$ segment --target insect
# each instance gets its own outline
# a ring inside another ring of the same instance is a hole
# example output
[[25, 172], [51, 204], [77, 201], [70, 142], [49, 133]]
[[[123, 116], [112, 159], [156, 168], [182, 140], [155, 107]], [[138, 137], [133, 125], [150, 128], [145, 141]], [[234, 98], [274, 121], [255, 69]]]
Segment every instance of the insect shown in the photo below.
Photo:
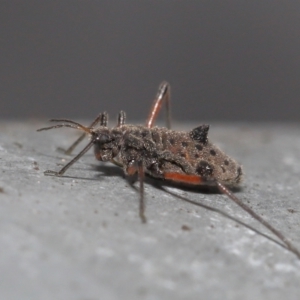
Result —
[[[45, 171], [45, 175], [61, 176], [81, 157], [93, 146], [96, 159], [105, 162], [111, 162], [118, 166], [122, 167], [126, 175], [131, 176], [137, 174], [140, 186], [139, 216], [142, 222], [146, 222], [144, 198], [144, 178], [145, 174], [158, 179], [165, 180], [186, 185], [215, 185], [221, 193], [226, 195], [279, 238], [285, 245], [287, 249], [294, 253], [300, 260], [300, 252], [287, 240], [285, 236], [271, 225], [233, 194], [229, 188], [236, 186], [242, 181], [243, 175], [242, 167], [234, 160], [209, 141], [208, 136], [209, 125], [201, 125], [188, 132], [175, 131], [170, 129], [170, 85], [166, 82], [162, 82], [159, 88], [145, 126], [129, 125], [125, 123], [126, 115], [124, 111], [119, 112], [117, 127], [108, 129], [108, 114], [104, 112], [99, 114], [89, 127], [84, 126], [71, 120], [63, 119], [53, 119], [49, 121], [61, 123], [53, 126], [37, 129], [41, 131], [64, 127], [79, 129], [85, 133], [66, 150], [66, 154], [70, 154], [78, 144], [82, 141], [86, 134], [90, 135], [90, 140], [83, 150], [60, 170], [56, 171], [49, 170]], [[167, 128], [154, 127], [154, 123], [164, 102], [166, 106], [167, 119]]]

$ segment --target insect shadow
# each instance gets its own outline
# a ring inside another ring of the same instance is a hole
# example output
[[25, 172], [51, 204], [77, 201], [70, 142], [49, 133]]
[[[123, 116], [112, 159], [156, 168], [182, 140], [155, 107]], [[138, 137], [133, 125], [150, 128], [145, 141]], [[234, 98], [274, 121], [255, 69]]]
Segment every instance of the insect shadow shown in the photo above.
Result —
[[[214, 186], [184, 186], [165, 181], [158, 181], [151, 177], [147, 176], [145, 178], [145, 182], [155, 188], [180, 200], [218, 214], [237, 223], [246, 228], [247, 228], [263, 237], [288, 250], [288, 247], [284, 244], [244, 222], [227, 213], [222, 210], [197, 201], [188, 198], [175, 192], [171, 191], [166, 188], [177, 188], [184, 191], [205, 194], [217, 194], [221, 195], [220, 191]], [[100, 165], [90, 164], [90, 170], [98, 173], [93, 175], [93, 177], [87, 177], [69, 176], [63, 175], [62, 177], [66, 178], [70, 178], [82, 180], [89, 180], [96, 181], [103, 177], [119, 177], [123, 179], [125, 178], [124, 173], [119, 167], [112, 165], [102, 164]], [[139, 189], [133, 184], [137, 181], [138, 177], [134, 175], [126, 178], [128, 182], [130, 187], [138, 193]], [[232, 189], [234, 192], [238, 192], [243, 189], [239, 186]]]
[[[231, 220], [245, 227], [262, 236], [267, 239], [288, 250], [290, 249], [285, 245], [286, 244], [281, 243], [270, 236], [262, 232], [248, 224], [243, 222], [238, 219], [219, 209], [190, 199], [176, 193], [165, 188], [164, 184], [159, 185], [159, 183], [157, 183], [157, 188], [170, 195], [188, 203], [195, 205], [208, 210], [219, 214], [226, 218]], [[220, 192], [213, 188], [214, 189], [203, 191], [201, 189], [201, 193], [216, 194], [220, 194]], [[186, 190], [190, 191], [190, 189], [186, 188], [183, 189]], [[194, 188], [191, 189], [194, 190]]]

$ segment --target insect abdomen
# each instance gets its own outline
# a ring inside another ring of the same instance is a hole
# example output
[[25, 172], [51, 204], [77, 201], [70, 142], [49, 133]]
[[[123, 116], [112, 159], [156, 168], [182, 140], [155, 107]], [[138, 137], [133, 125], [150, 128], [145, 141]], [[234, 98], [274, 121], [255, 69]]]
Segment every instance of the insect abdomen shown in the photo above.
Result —
[[[163, 128], [153, 128], [151, 131], [153, 136], [157, 137], [155, 139], [160, 149], [169, 151], [177, 157], [178, 161], [174, 163], [174, 167], [173, 169], [180, 173], [186, 173], [178, 165], [183, 158], [191, 167], [191, 175], [197, 175], [207, 180], [214, 179], [218, 180], [228, 185], [237, 185], [242, 179], [242, 170], [240, 165], [207, 139], [206, 135], [196, 135], [196, 138], [192, 138], [195, 136], [195, 129], [190, 132], [184, 132], [174, 131]], [[207, 132], [208, 128], [204, 127], [206, 125], [202, 125], [205, 131]]]

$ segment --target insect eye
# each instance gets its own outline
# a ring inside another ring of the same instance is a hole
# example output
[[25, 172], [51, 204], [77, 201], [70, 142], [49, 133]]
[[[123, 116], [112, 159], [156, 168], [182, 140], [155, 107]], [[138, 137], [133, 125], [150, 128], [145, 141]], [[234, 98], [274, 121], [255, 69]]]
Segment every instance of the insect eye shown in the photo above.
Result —
[[102, 134], [100, 135], [95, 139], [101, 143], [106, 143], [110, 140], [109, 136], [105, 134]]

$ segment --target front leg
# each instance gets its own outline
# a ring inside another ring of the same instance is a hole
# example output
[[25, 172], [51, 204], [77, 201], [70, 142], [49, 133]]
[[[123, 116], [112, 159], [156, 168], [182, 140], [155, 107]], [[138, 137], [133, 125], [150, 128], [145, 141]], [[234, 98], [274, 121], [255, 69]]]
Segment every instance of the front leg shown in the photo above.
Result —
[[[102, 126], [107, 126], [108, 116], [106, 112], [102, 113], [100, 113], [97, 117], [90, 125], [88, 128], [92, 128], [93, 127], [97, 124], [99, 123], [101, 127]], [[62, 150], [65, 154], [70, 155], [77, 146], [85, 138], [86, 134], [87, 133], [83, 133], [69, 148], [65, 150], [61, 148], [58, 149]]]
[[145, 173], [144, 164], [142, 160], [135, 160], [133, 159], [125, 165], [124, 166], [124, 170], [127, 175], [132, 176], [136, 174], [137, 173], [138, 174], [138, 178], [140, 185], [140, 192], [139, 211], [139, 215], [142, 222], [142, 223], [146, 223], [147, 220], [145, 214], [145, 210], [144, 191], [144, 181]]

